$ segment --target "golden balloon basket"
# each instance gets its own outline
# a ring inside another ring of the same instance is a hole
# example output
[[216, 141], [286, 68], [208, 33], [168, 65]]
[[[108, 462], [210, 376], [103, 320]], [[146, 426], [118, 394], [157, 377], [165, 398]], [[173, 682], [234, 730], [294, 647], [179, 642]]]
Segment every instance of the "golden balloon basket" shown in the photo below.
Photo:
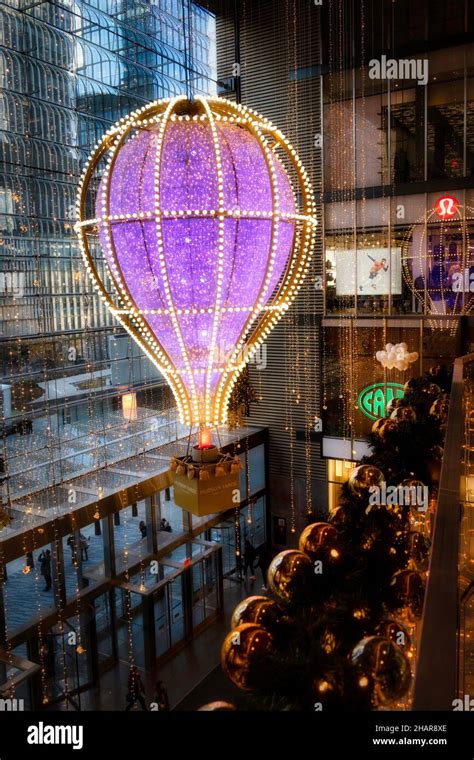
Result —
[[190, 452], [183, 456], [173, 456], [170, 465], [174, 488], [174, 501], [177, 506], [199, 517], [221, 512], [234, 508], [240, 504], [239, 476], [242, 465], [238, 456], [233, 456], [223, 452], [212, 444], [209, 431], [205, 430], [200, 433], [200, 443], [194, 446]]

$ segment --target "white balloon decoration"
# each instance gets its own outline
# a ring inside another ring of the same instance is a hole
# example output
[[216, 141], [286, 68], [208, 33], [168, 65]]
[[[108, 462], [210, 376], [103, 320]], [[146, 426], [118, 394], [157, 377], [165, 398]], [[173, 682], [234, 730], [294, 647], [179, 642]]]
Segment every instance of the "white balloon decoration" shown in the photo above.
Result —
[[409, 365], [417, 360], [420, 355], [416, 352], [409, 352], [405, 342], [395, 344], [389, 343], [385, 345], [385, 350], [380, 350], [376, 352], [376, 359], [381, 363], [384, 368], [391, 369], [395, 368], [402, 371], [408, 369]]

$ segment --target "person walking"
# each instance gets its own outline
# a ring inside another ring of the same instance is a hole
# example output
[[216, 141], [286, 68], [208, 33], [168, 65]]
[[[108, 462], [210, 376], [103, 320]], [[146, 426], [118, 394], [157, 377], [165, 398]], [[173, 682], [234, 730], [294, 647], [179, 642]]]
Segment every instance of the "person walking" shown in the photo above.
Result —
[[137, 701], [138, 701], [143, 711], [147, 711], [147, 709], [144, 697], [145, 689], [136, 665], [132, 665], [130, 669], [128, 684], [128, 691], [126, 696], [127, 706], [124, 711], [130, 711]]
[[50, 550], [47, 549], [42, 551], [38, 558], [40, 563], [40, 572], [43, 576], [45, 581], [45, 588], [42, 590], [45, 592], [51, 590], [52, 583], [51, 572], [51, 555]]
[[74, 566], [75, 565], [77, 561], [76, 544], [75, 538], [73, 534], [72, 534], [68, 537], [67, 541], [67, 545], [70, 547], [71, 553], [71, 562]]
[[262, 590], [267, 590], [267, 575], [269, 566], [272, 558], [270, 553], [266, 544], [263, 544], [258, 551], [258, 560], [255, 566], [259, 567], [262, 575]]
[[157, 680], [156, 685], [155, 700], [154, 700], [158, 707], [158, 711], [170, 711], [170, 707], [168, 694], [165, 686], [162, 680]]
[[80, 541], [81, 557], [81, 561], [88, 561], [88, 550], [89, 546], [88, 542], [89, 540], [85, 535], [80, 532], [79, 537]]
[[142, 520], [141, 520], [138, 527], [141, 534], [141, 539], [146, 538], [147, 534], [147, 528], [146, 523]]
[[254, 563], [256, 556], [256, 552], [255, 548], [247, 538], [244, 545], [244, 573], [245, 579], [247, 576], [247, 571], [249, 568], [251, 573], [250, 578], [251, 581], [255, 581], [256, 577], [253, 563]]

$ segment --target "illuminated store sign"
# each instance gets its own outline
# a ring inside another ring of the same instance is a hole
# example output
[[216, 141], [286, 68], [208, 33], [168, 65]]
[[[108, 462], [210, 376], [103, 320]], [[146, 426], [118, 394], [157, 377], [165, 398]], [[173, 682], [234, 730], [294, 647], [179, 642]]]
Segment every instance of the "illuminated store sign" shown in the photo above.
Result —
[[395, 398], [401, 398], [404, 394], [404, 386], [398, 383], [388, 382], [374, 384], [367, 386], [360, 391], [358, 398], [358, 407], [363, 414], [370, 419], [374, 420], [385, 417], [388, 404]]
[[436, 201], [435, 207], [435, 212], [439, 218], [443, 219], [452, 218], [457, 213], [459, 206], [459, 202], [455, 197], [449, 196], [445, 196], [440, 198]]

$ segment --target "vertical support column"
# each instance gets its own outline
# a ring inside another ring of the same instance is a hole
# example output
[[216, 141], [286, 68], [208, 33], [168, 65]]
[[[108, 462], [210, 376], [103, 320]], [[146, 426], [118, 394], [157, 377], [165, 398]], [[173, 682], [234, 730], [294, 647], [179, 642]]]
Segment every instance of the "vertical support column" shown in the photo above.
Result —
[[191, 513], [188, 512], [184, 510], [182, 510], [182, 523], [183, 531], [186, 533], [191, 533], [192, 531], [192, 518]]
[[[5, 612], [4, 600], [5, 578], [5, 571], [4, 573], [5, 563], [2, 561], [0, 561], [0, 648], [6, 647], [7, 641], [6, 621]], [[1, 680], [1, 671], [0, 673], [0, 682]]]
[[115, 553], [114, 526], [113, 515], [109, 514], [103, 519], [102, 524], [104, 558], [105, 577], [113, 578], [116, 576], [116, 560]]
[[[41, 670], [38, 670], [32, 677], [29, 682], [29, 692], [31, 703], [31, 709], [34, 710], [41, 709], [43, 702], [43, 690], [41, 674]], [[42, 661], [39, 652], [39, 639], [35, 637], [27, 640], [27, 647], [28, 659], [32, 662], [38, 664]]]
[[[4, 595], [5, 573], [4, 571], [5, 565], [2, 560], [0, 563], [0, 649], [6, 648], [7, 642], [6, 624], [4, 602]], [[0, 661], [0, 685], [4, 684], [7, 680], [6, 663]]]
[[223, 611], [223, 602], [224, 598], [223, 581], [223, 552], [222, 547], [219, 547], [217, 552], [215, 553], [216, 567], [216, 592], [217, 600], [216, 598], [217, 606], [216, 613], [220, 615]]
[[97, 629], [94, 603], [92, 603], [88, 612], [84, 613], [84, 625], [82, 630], [85, 630], [88, 641], [88, 650], [89, 664], [91, 679], [94, 685], [98, 686], [100, 678], [99, 669], [98, 644]]
[[149, 553], [154, 554], [158, 551], [158, 539], [157, 535], [159, 520], [157, 507], [159, 504], [160, 496], [159, 492], [153, 494], [145, 499], [145, 519], [147, 530], [146, 539], [147, 537], [147, 549]]
[[143, 630], [144, 642], [144, 654], [145, 670], [154, 670], [156, 659], [155, 628], [154, 607], [154, 599], [152, 593], [151, 595], [142, 597]]
[[264, 496], [265, 512], [265, 540], [268, 547], [271, 547], [273, 542], [271, 514], [270, 491], [270, 487], [269, 450], [269, 433], [268, 428], [264, 428], [264, 456], [265, 460], [264, 464], [265, 470], [265, 492]]
[[183, 612], [185, 635], [184, 636], [186, 640], [192, 639], [193, 633], [193, 600], [192, 577], [192, 566], [188, 566], [180, 575], [182, 586]]
[[112, 645], [112, 656], [114, 661], [118, 661], [117, 625], [117, 618], [116, 599], [115, 594], [117, 588], [113, 587], [108, 591], [108, 598], [110, 609], [110, 629]]

